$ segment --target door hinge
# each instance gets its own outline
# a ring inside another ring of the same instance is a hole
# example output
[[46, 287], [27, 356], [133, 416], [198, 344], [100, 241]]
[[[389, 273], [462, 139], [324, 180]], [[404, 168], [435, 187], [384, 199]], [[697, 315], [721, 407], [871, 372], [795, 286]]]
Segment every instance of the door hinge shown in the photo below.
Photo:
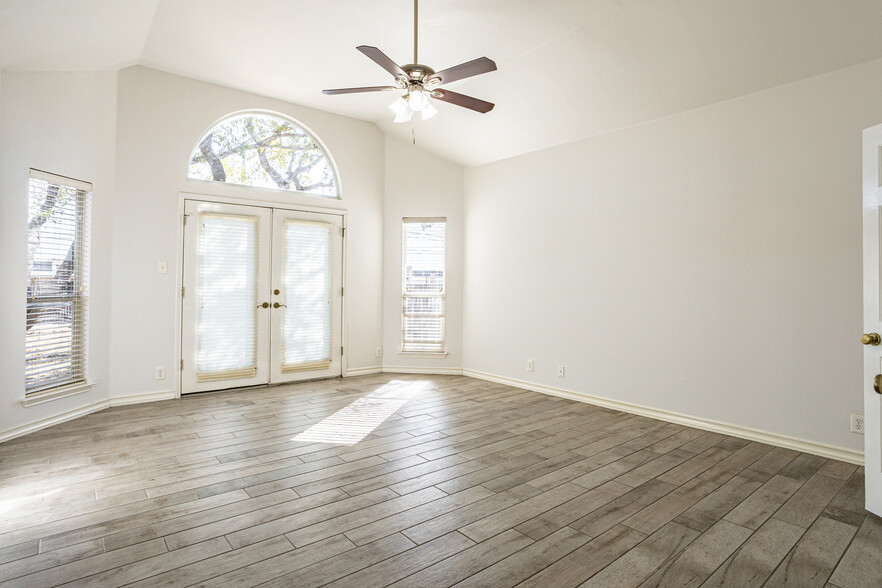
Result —
[[183, 371], [184, 367], [184, 363], [183, 358], [180, 362], [180, 370]]
[[345, 238], [345, 233], [346, 229], [345, 227], [341, 227], [341, 237]]
[[344, 287], [341, 287], [341, 297], [345, 296], [344, 295]]
[[187, 223], [187, 219], [189, 216], [189, 214], [184, 214], [183, 217], [183, 224], [185, 227]]
[[344, 348], [345, 347], [341, 346], [341, 357], [344, 353]]
[[185, 287], [182, 286], [181, 291], [181, 297], [183, 298], [185, 295]]

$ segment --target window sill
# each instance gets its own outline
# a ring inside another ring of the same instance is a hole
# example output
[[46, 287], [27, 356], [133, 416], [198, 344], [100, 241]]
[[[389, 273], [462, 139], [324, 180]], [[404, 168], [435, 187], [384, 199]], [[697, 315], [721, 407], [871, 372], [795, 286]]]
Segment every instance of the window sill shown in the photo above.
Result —
[[54, 400], [71, 396], [89, 391], [95, 384], [95, 382], [79, 382], [81, 383], [72, 384], [33, 393], [26, 396], [21, 402], [24, 407], [33, 406]]
[[407, 352], [401, 351], [398, 356], [405, 357], [417, 357], [421, 358], [442, 359], [448, 357], [448, 352]]

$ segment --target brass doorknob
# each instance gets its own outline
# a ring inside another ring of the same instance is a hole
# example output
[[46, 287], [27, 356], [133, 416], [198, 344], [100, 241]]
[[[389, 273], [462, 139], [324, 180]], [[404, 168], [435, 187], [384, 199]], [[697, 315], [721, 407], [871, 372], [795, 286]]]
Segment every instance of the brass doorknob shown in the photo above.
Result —
[[872, 332], [873, 333], [863, 334], [860, 339], [864, 345], [869, 345], [878, 346], [882, 343], [882, 339], [878, 333]]
[[876, 393], [882, 395], [882, 374], [877, 374], [874, 379], [873, 384], [873, 388]]

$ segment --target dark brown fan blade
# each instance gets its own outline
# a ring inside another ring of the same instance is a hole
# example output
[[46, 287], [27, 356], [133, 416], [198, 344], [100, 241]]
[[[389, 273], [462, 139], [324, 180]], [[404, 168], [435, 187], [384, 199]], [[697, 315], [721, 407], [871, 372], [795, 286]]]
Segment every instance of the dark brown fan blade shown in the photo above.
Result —
[[445, 84], [462, 79], [497, 70], [495, 62], [485, 57], [481, 57], [471, 61], [443, 70], [432, 75], [428, 76], [427, 80], [439, 79], [441, 84]]
[[376, 47], [362, 45], [355, 48], [357, 49], [394, 76], [397, 77], [401, 76], [408, 77], [404, 70]]
[[455, 105], [463, 107], [482, 113], [486, 113], [490, 111], [494, 108], [494, 104], [489, 102], [465, 95], [453, 92], [449, 90], [439, 89], [431, 92], [432, 97]]
[[394, 86], [378, 86], [376, 87], [359, 87], [353, 88], [331, 89], [322, 90], [322, 94], [329, 95], [347, 94], [356, 93], [372, 92], [394, 90], [399, 89]]

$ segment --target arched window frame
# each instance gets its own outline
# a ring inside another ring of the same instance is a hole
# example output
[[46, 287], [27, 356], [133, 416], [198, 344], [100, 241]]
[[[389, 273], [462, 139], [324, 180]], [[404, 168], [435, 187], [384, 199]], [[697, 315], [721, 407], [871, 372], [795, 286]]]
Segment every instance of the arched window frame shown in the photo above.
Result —
[[[256, 109], [249, 109], [230, 113], [218, 119], [206, 128], [192, 148], [187, 163], [187, 181], [200, 182], [213, 185], [234, 186], [242, 188], [274, 191], [286, 194], [297, 194], [317, 198], [332, 200], [341, 200], [343, 195], [342, 184], [338, 168], [334, 159], [325, 144], [311, 128], [296, 119], [276, 111]], [[330, 168], [336, 190], [336, 195], [328, 195], [291, 189], [234, 182], [222, 182], [210, 179], [195, 178], [190, 176], [190, 171], [193, 155], [207, 136], [228, 121], [250, 115], [257, 115], [280, 119], [293, 125], [305, 133], [315, 144], [322, 153]]]

